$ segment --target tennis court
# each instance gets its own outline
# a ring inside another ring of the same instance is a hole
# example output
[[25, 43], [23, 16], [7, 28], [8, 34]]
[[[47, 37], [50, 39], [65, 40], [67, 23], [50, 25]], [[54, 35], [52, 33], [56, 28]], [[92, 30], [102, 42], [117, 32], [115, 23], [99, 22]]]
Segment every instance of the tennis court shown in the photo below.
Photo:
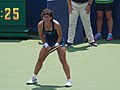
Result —
[[47, 59], [44, 63], [42, 70], [39, 73], [38, 78], [38, 82], [40, 82], [36, 85], [26, 85], [26, 82], [32, 74], [33, 72], [34, 67], [38, 57], [39, 51], [42, 46], [42, 44], [39, 45], [38, 42], [42, 42], [39, 40], [0, 40], [0, 90], [120, 90], [120, 56], [119, 58], [120, 52], [120, 40], [116, 39], [116, 40], [111, 41], [101, 40], [96, 42], [99, 44], [98, 47], [89, 47], [87, 43], [80, 44], [75, 46], [72, 48], [67, 49], [67, 59], [71, 69], [71, 73], [73, 82], [73, 86], [69, 88], [64, 87], [64, 85], [66, 81], [65, 75], [62, 69], [62, 67], [57, 57], [57, 55], [56, 51], [50, 54]]

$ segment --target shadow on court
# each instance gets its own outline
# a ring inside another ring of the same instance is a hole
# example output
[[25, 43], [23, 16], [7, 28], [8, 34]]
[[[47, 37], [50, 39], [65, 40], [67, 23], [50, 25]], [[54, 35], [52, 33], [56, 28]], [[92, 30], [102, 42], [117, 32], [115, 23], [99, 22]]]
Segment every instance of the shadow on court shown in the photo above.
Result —
[[104, 39], [100, 40], [97, 41], [98, 45], [101, 44], [120, 44], [120, 39], [115, 39], [111, 41], [108, 41]]
[[[82, 47], [80, 43], [79, 46], [76, 47], [76, 45], [69, 47], [71, 48], [66, 48], [67, 51], [70, 52], [82, 51], [89, 50], [89, 47], [92, 47], [88, 45], [87, 46], [83, 46], [82, 44]], [[115, 39], [111, 41], [108, 41], [104, 39], [96, 41], [98, 45], [99, 48], [99, 45], [104, 44], [120, 44], [120, 39]], [[97, 48], [97, 47], [96, 46], [96, 48]]]
[[24, 40], [27, 40], [29, 38], [25, 38], [13, 37], [0, 37], [0, 42], [7, 42], [7, 43], [11, 42], [9, 43], [14, 42], [12, 43], [16, 42], [20, 42]]
[[34, 86], [38, 86], [32, 89], [33, 90], [57, 90], [57, 88], [63, 88], [64, 86], [51, 85], [41, 85], [39, 84]]
[[65, 49], [69, 52], [73, 52], [80, 51], [90, 50], [87, 48], [91, 46], [88, 45], [87, 46], [77, 47], [73, 47], [73, 46], [69, 48]]
[[0, 42], [5, 42], [10, 43], [8, 42], [12, 43], [10, 42], [16, 43], [17, 42], [21, 42], [23, 40], [0, 40]]
[[14, 42], [12, 43], [16, 42], [20, 42], [24, 40], [40, 40], [38, 36], [36, 35], [30, 35], [27, 37], [0, 37], [0, 42]]

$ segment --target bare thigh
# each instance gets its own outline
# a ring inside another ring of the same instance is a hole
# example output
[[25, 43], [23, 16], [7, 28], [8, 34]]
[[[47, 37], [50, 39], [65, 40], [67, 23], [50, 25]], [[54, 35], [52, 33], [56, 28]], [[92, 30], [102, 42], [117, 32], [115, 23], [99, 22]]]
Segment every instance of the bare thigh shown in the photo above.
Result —
[[43, 62], [46, 58], [48, 56], [48, 52], [46, 48], [43, 47], [40, 51], [38, 61], [42, 61]]
[[61, 63], [65, 63], [66, 61], [66, 48], [65, 47], [61, 47], [57, 50], [59, 58], [61, 62]]

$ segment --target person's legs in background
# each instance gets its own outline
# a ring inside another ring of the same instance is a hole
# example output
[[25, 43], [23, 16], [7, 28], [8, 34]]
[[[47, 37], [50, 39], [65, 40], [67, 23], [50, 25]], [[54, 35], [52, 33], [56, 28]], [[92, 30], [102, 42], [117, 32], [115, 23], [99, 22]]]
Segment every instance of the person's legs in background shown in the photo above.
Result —
[[96, 2], [96, 7], [95, 5], [97, 16], [97, 34], [95, 36], [95, 40], [103, 39], [102, 38], [101, 32], [102, 28], [103, 16], [103, 14], [104, 8], [102, 4], [97, 4]]
[[103, 11], [105, 11], [106, 18], [107, 22], [108, 31], [107, 40], [112, 40], [113, 38], [112, 32], [113, 26], [113, 22], [112, 13], [113, 3], [109, 3], [111, 4], [96, 4], [97, 16], [97, 34], [95, 36], [95, 40], [102, 39], [101, 30], [102, 30], [103, 16]]
[[112, 32], [113, 28], [113, 24], [112, 11], [106, 11], [106, 16], [108, 28], [108, 33], [107, 40], [112, 40], [113, 38]]
[[92, 46], [97, 46], [97, 43], [95, 42], [92, 30], [90, 19], [90, 14], [87, 14], [85, 9], [87, 4], [88, 3], [81, 5], [82, 9], [80, 11], [80, 16], [82, 23], [84, 27], [85, 33], [88, 40], [88, 43]]
[[95, 36], [95, 40], [97, 40], [102, 39], [101, 31], [102, 27], [103, 17], [103, 11], [97, 11], [97, 34]]
[[69, 14], [69, 23], [68, 34], [67, 45], [68, 47], [72, 45], [73, 44], [76, 31], [76, 27], [79, 14], [77, 10], [73, 7], [74, 10], [71, 11], [73, 12]]

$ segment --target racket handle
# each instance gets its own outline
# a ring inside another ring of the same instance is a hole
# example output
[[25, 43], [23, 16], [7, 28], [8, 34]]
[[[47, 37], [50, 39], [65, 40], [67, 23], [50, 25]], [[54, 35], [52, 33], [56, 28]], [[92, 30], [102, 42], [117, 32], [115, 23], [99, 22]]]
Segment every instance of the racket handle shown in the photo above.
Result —
[[51, 53], [58, 49], [61, 45], [57, 45], [59, 46], [54, 47], [47, 52], [50, 53]]

